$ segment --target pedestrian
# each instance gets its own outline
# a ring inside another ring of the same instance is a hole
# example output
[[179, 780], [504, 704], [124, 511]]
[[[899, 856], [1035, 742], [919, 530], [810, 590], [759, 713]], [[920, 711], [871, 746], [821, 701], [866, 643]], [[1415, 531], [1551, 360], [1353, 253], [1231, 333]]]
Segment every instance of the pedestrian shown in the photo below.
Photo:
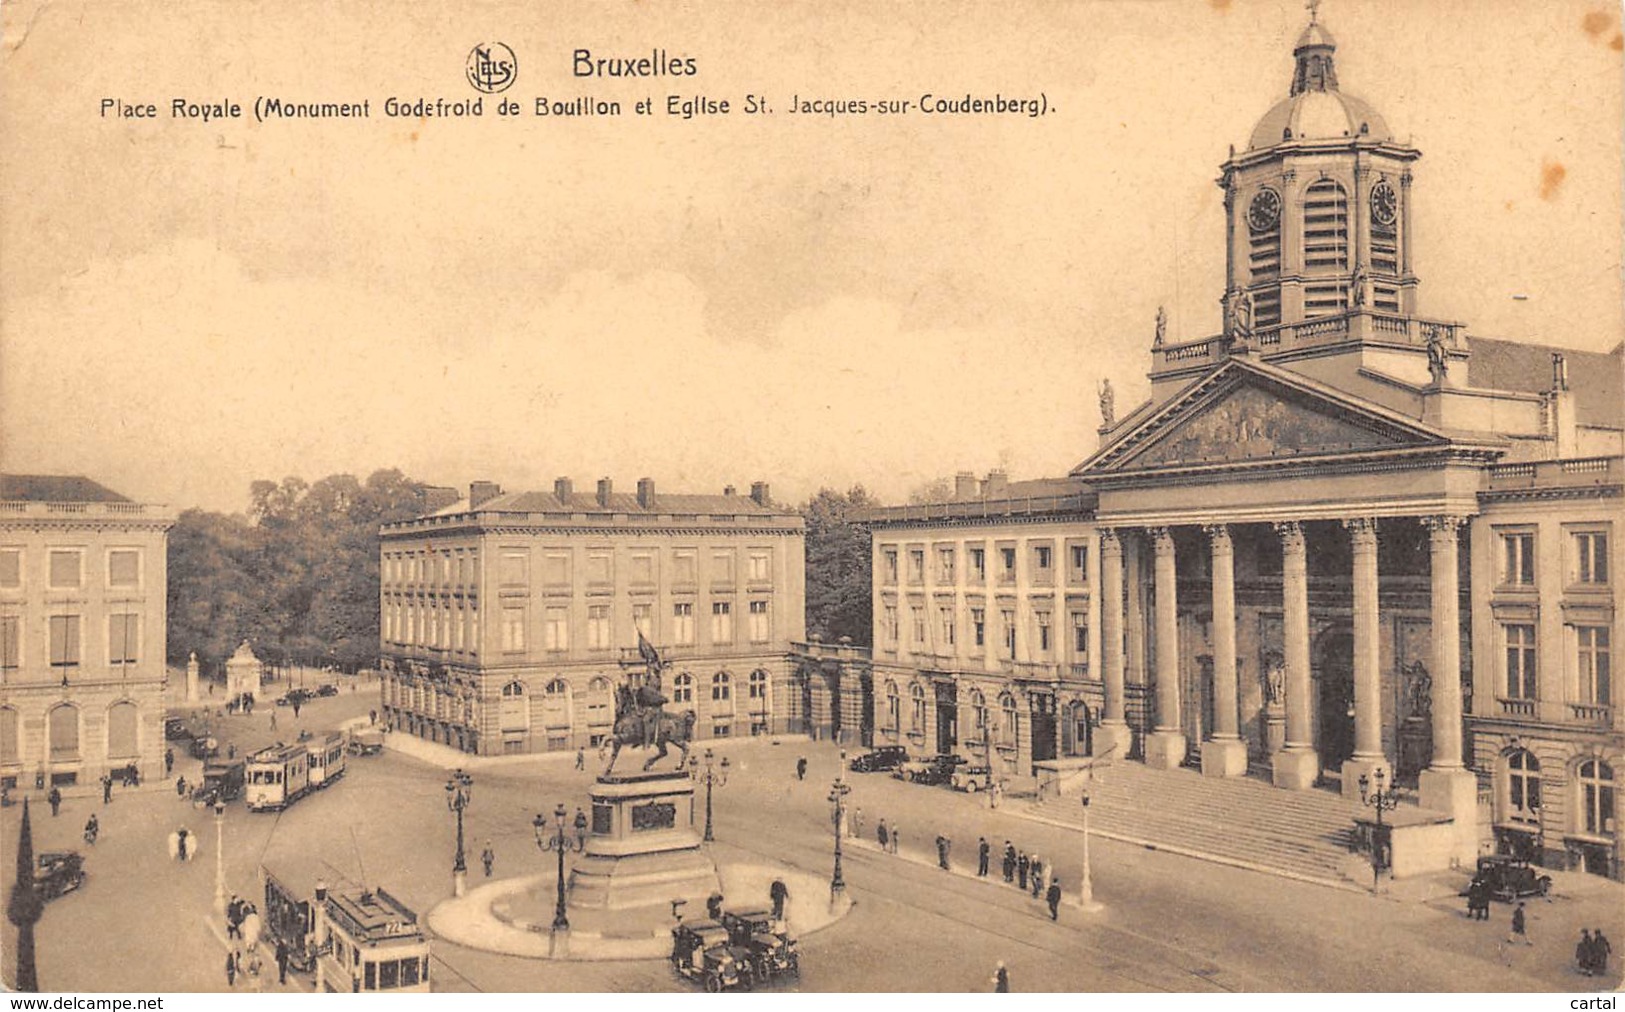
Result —
[[488, 878], [492, 876], [495, 857], [492, 841], [487, 840], [485, 847], [481, 854], [481, 860], [484, 871], [484, 875]]
[[889, 843], [889, 831], [885, 819], [881, 818], [877, 827], [877, 837], [880, 848], [883, 852], [888, 852], [890, 848]]
[[990, 854], [991, 848], [985, 837], [980, 837], [978, 851], [978, 877], [987, 877], [989, 870]]
[[250, 984], [256, 992], [262, 991], [263, 981], [261, 976], [262, 964], [256, 947], [250, 946], [248, 953], [248, 960], [245, 971], [250, 980]]
[[582, 808], [578, 806], [576, 810], [573, 822], [573, 827], [576, 833], [578, 849], [584, 850], [588, 829], [588, 819]]
[[991, 784], [988, 794], [990, 808], [997, 809], [1002, 799], [1003, 790], [1001, 781], [995, 779]]
[[278, 983], [286, 985], [286, 973], [290, 958], [290, 953], [285, 940], [279, 938], [276, 945], [275, 958], [278, 971]]
[[1058, 909], [1060, 904], [1062, 893], [1061, 883], [1059, 879], [1052, 879], [1045, 895], [1050, 911], [1052, 921], [1058, 921]]
[[1044, 866], [1039, 856], [1035, 854], [1031, 859], [1029, 873], [1031, 889], [1033, 898], [1041, 898], [1043, 887], [1043, 878]]
[[897, 824], [894, 822], [891, 828], [890, 834], [891, 846], [891, 853], [895, 855], [900, 854], [900, 831]]
[[1017, 854], [1010, 841], [1006, 839], [1002, 867], [1004, 881], [1008, 884], [1013, 882], [1017, 864]]
[[99, 823], [94, 813], [92, 813], [85, 826], [84, 833], [85, 842], [89, 845], [94, 845], [99, 835]]
[[228, 759], [235, 759], [236, 749], [235, 743], [228, 743]]
[[775, 879], [770, 886], [770, 897], [772, 904], [772, 916], [774, 920], [782, 920], [784, 916], [784, 908], [789, 895], [787, 887], [782, 879]]
[[1510, 944], [1520, 941], [1527, 946], [1533, 946], [1532, 941], [1527, 931], [1525, 907], [1524, 902], [1519, 902], [1512, 915], [1510, 932], [1506, 941]]
[[48, 801], [53, 818], [58, 815], [62, 800], [62, 796], [58, 787], [53, 786], [48, 795]]
[[174, 753], [172, 748], [166, 748], [164, 759], [166, 775], [172, 771], [174, 760]]
[[369, 712], [369, 726], [375, 726], [377, 722], [377, 710], [372, 708]]
[[713, 893], [707, 899], [707, 913], [709, 918], [713, 920], [720, 920], [722, 913], [722, 906], [725, 898], [723, 894], [717, 893]]
[[112, 779], [110, 773], [105, 773], [101, 779], [101, 784], [103, 791], [103, 797], [104, 805], [110, 803], [112, 791]]
[[1028, 887], [1028, 876], [1030, 868], [1030, 857], [1024, 852], [1020, 852], [1017, 859], [1017, 880], [1018, 887], [1024, 892]]
[[991, 979], [995, 993], [1009, 993], [1010, 985], [1008, 972], [1003, 961], [998, 961], [994, 975]]
[[184, 798], [186, 789], [186, 782], [184, 776], [177, 777], [175, 786], [177, 797]]
[[272, 732], [277, 731], [277, 715], [274, 709], [272, 710], [269, 719], [269, 727]]
[[806, 758], [803, 756], [798, 758], [796, 765], [796, 774], [799, 781], [804, 781], [808, 764]]
[[951, 843], [950, 839], [943, 835], [939, 834], [935, 841], [938, 855], [939, 868], [946, 871], [950, 870], [949, 858]]
[[583, 748], [578, 748], [575, 758], [575, 771], [583, 771], [585, 768], [585, 757]]
[[189, 860], [188, 846], [189, 831], [186, 827], [182, 827], [177, 830], [177, 857], [181, 862], [185, 862]]
[[225, 971], [228, 983], [228, 987], [234, 987], [238, 970], [237, 959], [237, 954], [233, 951], [227, 951], [226, 960]]
[[1606, 975], [1607, 964], [1611, 953], [1611, 945], [1600, 927], [1593, 930], [1593, 967], [1596, 975]]
[[226, 916], [227, 936], [228, 940], [234, 938], [241, 940], [242, 900], [234, 893], [226, 909]]
[[1576, 947], [1575, 959], [1579, 970], [1584, 976], [1592, 976], [1595, 957], [1594, 943], [1589, 930], [1583, 928], [1581, 938]]
[[857, 806], [853, 810], [849, 818], [849, 830], [851, 838], [860, 838], [862, 829], [862, 811], [861, 806]]

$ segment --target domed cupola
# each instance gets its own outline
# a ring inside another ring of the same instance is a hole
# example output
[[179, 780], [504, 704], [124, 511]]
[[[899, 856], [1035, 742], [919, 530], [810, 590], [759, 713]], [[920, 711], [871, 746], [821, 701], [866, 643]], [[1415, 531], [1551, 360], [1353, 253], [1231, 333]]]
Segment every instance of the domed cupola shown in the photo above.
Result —
[[1312, 18], [1294, 46], [1295, 68], [1288, 96], [1273, 107], [1261, 118], [1250, 137], [1249, 149], [1263, 148], [1284, 142], [1352, 137], [1391, 141], [1392, 136], [1384, 119], [1365, 100], [1340, 92], [1334, 60], [1336, 42], [1329, 30]]

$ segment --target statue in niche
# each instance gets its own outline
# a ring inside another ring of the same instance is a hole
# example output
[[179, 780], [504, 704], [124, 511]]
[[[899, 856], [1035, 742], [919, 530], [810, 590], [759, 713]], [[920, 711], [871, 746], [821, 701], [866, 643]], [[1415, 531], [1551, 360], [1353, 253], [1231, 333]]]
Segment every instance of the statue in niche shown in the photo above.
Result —
[[1266, 705], [1279, 706], [1284, 705], [1285, 695], [1284, 670], [1284, 658], [1278, 651], [1270, 650], [1265, 655], [1263, 663], [1262, 680]]
[[1403, 669], [1405, 699], [1407, 700], [1409, 718], [1426, 719], [1431, 717], [1431, 694], [1432, 682], [1431, 677], [1424, 663], [1416, 660]]

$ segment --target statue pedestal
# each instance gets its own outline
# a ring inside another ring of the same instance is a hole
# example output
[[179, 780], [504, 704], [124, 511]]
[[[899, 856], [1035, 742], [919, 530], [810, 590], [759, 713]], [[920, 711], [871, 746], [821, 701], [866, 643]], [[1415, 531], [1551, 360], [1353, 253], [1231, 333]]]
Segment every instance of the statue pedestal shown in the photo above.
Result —
[[1264, 723], [1265, 755], [1274, 756], [1285, 748], [1285, 717], [1283, 707], [1277, 703], [1268, 703], [1264, 713]]
[[584, 852], [570, 873], [568, 904], [573, 911], [627, 911], [636, 908], [657, 908], [663, 922], [671, 921], [671, 900], [688, 900], [687, 912], [703, 911], [706, 898], [720, 891], [720, 882], [713, 862], [701, 849], [701, 839], [694, 826], [694, 784], [686, 773], [668, 771], [606, 775], [591, 786], [591, 829]]

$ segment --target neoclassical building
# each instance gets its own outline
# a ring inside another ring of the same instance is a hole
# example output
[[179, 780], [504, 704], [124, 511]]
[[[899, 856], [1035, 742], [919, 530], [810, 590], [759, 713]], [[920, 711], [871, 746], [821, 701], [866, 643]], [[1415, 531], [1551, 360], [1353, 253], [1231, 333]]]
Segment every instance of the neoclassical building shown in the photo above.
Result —
[[1622, 348], [1600, 354], [1476, 337], [1465, 324], [1423, 315], [1413, 245], [1419, 151], [1400, 141], [1375, 109], [1340, 89], [1332, 35], [1313, 19], [1297, 41], [1288, 93], [1220, 167], [1228, 245], [1221, 331], [1192, 338], [1167, 335], [1160, 320], [1150, 349], [1151, 397], [1119, 416], [1105, 387], [1099, 447], [1062, 479], [1019, 483], [961, 476], [953, 502], [874, 511], [874, 739], [972, 755], [1021, 776], [1054, 759], [1113, 750], [1156, 767], [1197, 766], [1210, 777], [1263, 776], [1285, 790], [1331, 787], [1358, 797], [1360, 778], [1380, 770], [1415, 788], [1421, 807], [1452, 821], [1452, 856], [1469, 862], [1478, 851], [1479, 797], [1486, 799], [1499, 848], [1617, 877], [1622, 836], [1615, 808], [1625, 744], [1611, 644], [1622, 635], [1618, 522], [1625, 479]]
[[596, 747], [613, 730], [614, 690], [631, 671], [644, 671], [637, 647], [640, 631], [667, 662], [668, 712], [693, 711], [699, 738], [779, 733], [799, 720], [800, 693], [791, 692], [790, 642], [805, 637], [804, 537], [801, 516], [773, 506], [765, 482], [741, 496], [730, 486], [720, 495], [657, 494], [652, 479], [639, 480], [635, 494], [617, 493], [607, 478], [593, 492], [577, 493], [569, 478], [558, 478], [552, 491], [504, 493], [494, 482], [474, 482], [467, 498], [420, 518], [386, 525], [381, 530], [381, 622], [384, 717], [393, 728], [482, 755]]
[[90, 788], [105, 774], [135, 765], [143, 778], [163, 778], [167, 592], [167, 532], [176, 518], [166, 507], [137, 503], [86, 478], [75, 476], [0, 475], [0, 783], [9, 789]]

